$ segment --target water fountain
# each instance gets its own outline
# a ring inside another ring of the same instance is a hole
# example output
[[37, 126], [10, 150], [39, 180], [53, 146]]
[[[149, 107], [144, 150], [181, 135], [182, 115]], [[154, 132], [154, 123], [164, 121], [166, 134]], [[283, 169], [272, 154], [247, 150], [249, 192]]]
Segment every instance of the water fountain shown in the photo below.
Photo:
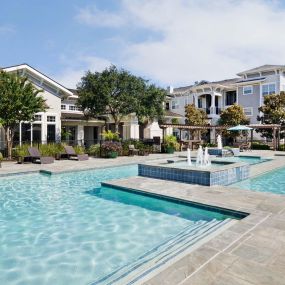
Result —
[[201, 145], [200, 145], [197, 152], [196, 162], [196, 166], [202, 166], [203, 164], [203, 150]]
[[206, 147], [204, 152], [203, 165], [204, 166], [210, 166], [211, 164], [210, 157], [208, 151], [208, 147]]
[[190, 148], [187, 148], [187, 162], [188, 166], [191, 166], [192, 165], [191, 156], [191, 152]]
[[218, 135], [217, 138], [217, 148], [221, 150], [223, 148], [222, 144], [222, 140], [221, 135]]
[[204, 153], [202, 147], [200, 144], [197, 154], [196, 162], [196, 166], [207, 166], [211, 165], [210, 157], [208, 151], [208, 147], [206, 147]]

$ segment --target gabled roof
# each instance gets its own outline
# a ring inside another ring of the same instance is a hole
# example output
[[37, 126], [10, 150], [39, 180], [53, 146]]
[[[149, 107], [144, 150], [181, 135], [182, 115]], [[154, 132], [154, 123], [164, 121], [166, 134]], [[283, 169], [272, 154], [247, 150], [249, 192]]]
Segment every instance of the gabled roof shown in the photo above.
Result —
[[67, 95], [72, 96], [73, 94], [69, 89], [65, 87], [61, 84], [54, 80], [49, 77], [36, 69], [25, 63], [24, 64], [16, 65], [2, 68], [3, 70], [7, 72], [11, 72], [21, 70], [27, 70], [31, 73], [42, 79], [55, 87], [60, 90], [64, 93], [69, 94]]
[[244, 74], [255, 73], [256, 73], [264, 71], [268, 71], [275, 70], [285, 69], [285, 65], [271, 65], [267, 64], [265, 65], [264, 65], [251, 69], [241, 72], [236, 75], [240, 76]]

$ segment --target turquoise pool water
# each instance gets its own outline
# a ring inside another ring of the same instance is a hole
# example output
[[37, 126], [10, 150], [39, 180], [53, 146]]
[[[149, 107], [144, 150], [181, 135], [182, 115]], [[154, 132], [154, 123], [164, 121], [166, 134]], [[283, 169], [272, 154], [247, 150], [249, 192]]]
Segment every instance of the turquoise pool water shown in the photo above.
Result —
[[247, 163], [251, 165], [262, 163], [267, 161], [270, 159], [266, 159], [256, 156], [237, 156], [235, 157], [225, 157], [222, 159], [226, 161], [239, 162], [243, 162]]
[[281, 168], [276, 170], [275, 170], [259, 176], [249, 179], [230, 185], [232, 187], [251, 190], [256, 191], [265, 192], [269, 192], [277, 194], [285, 194], [285, 168]]
[[[151, 197], [143, 196], [106, 187], [100, 187], [100, 182], [114, 178], [125, 177], [137, 175], [137, 165], [90, 171], [86, 171], [54, 175], [33, 174], [0, 178], [0, 283], [5, 285], [36, 284], [71, 285], [76, 284], [105, 284], [109, 280], [129, 270], [131, 265], [158, 256], [157, 251], [168, 252], [169, 244], [186, 244], [185, 237], [192, 242], [200, 235], [206, 235], [210, 228], [214, 228], [231, 217], [220, 213], [206, 210]], [[182, 248], [177, 246], [175, 254]]]

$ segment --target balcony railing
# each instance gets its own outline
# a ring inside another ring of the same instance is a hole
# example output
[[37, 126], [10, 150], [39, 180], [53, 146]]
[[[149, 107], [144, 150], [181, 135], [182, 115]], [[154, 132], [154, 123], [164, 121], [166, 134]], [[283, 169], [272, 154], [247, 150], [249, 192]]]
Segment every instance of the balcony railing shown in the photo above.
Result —
[[206, 111], [204, 112], [208, 115], [219, 115], [221, 113], [222, 109], [221, 107], [209, 107], [205, 108], [198, 108], [201, 110]]

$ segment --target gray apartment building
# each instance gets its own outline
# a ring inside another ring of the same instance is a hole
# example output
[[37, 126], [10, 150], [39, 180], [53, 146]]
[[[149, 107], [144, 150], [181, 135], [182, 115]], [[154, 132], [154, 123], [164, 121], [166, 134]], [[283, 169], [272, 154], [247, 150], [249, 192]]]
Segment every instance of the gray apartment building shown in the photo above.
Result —
[[[169, 88], [169, 94], [171, 97], [169, 104], [169, 110], [183, 116], [180, 119], [181, 124], [185, 122], [185, 110], [184, 112], [185, 105], [194, 103], [197, 107], [202, 109], [206, 112], [209, 119], [209, 123], [215, 125], [222, 110], [236, 103], [242, 106], [245, 114], [249, 119], [251, 124], [259, 124], [260, 122], [256, 120], [259, 113], [258, 108], [263, 104], [264, 96], [271, 94], [278, 93], [281, 91], [285, 91], [285, 65], [264, 65], [252, 69], [237, 73], [237, 77], [235, 78], [212, 82], [204, 82], [200, 84], [177, 88]], [[186, 135], [186, 133], [183, 133], [182, 138]]]

